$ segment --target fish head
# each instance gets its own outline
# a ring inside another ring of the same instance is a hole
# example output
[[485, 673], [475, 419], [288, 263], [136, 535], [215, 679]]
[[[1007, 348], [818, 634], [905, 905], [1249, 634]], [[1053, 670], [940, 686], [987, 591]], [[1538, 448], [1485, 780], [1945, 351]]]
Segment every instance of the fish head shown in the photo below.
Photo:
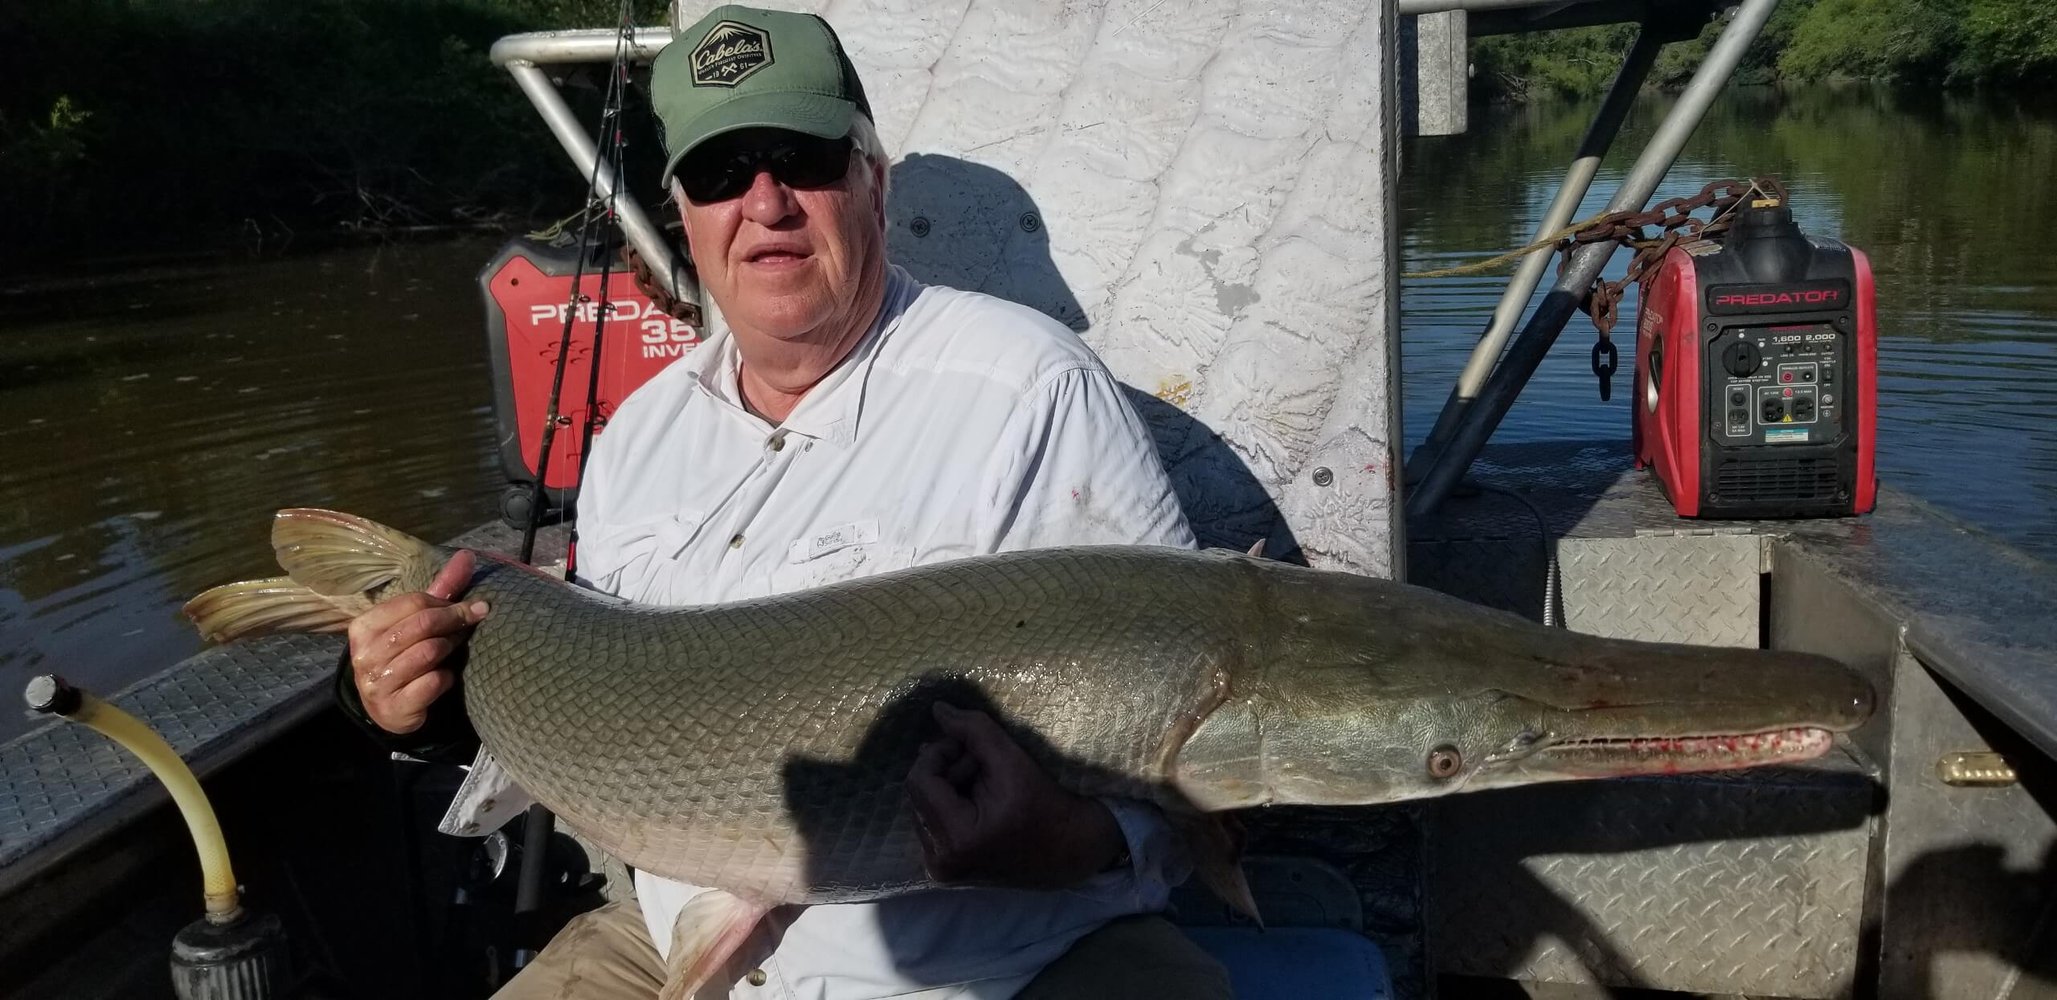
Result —
[[1868, 720], [1875, 702], [1871, 685], [1836, 660], [1811, 654], [1628, 641], [1548, 629], [1508, 616], [1442, 606], [1444, 617], [1428, 621], [1395, 614], [1379, 627], [1344, 625], [1281, 643], [1271, 658], [1240, 678], [1226, 700], [1198, 723], [1175, 755], [1173, 782], [1194, 804], [1211, 809], [1268, 804], [1377, 804], [1491, 788], [1567, 780], [1724, 770], [1807, 760], [1828, 752], [1836, 735]]
[[1528, 707], [1488, 690], [1467, 695], [1444, 693], [1367, 700], [1281, 697], [1275, 692], [1260, 692], [1226, 702], [1203, 719], [1178, 752], [1173, 783], [1190, 802], [1208, 811], [1276, 804], [1383, 804], [1443, 794], [1467, 787], [1493, 758], [1494, 750], [1536, 729]]
[[1802, 762], [1827, 754], [1839, 734], [1854, 731], [1875, 712], [1875, 691], [1867, 681], [1831, 657], [1805, 653], [1601, 641], [1575, 662], [1530, 662], [1520, 673], [1521, 680], [1497, 685], [1474, 734], [1484, 752], [1462, 787], [1483, 789], [1568, 780], [1709, 772]]

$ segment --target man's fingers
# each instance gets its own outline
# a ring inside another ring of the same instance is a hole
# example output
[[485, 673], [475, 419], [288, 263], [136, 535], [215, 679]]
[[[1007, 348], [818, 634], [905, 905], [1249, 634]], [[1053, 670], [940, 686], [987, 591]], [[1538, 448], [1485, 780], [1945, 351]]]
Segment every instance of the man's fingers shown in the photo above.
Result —
[[424, 591], [393, 596], [357, 616], [348, 627], [351, 665], [359, 697], [372, 721], [391, 733], [408, 733], [425, 723], [429, 704], [455, 686], [454, 673], [441, 667], [461, 645], [468, 630], [484, 618], [488, 610], [484, 601], [451, 602], [468, 588], [475, 566], [475, 554], [461, 549], [442, 567]]
[[939, 743], [928, 743], [922, 745], [910, 770], [910, 780], [917, 776], [940, 775], [944, 769], [947, 760]]
[[353, 655], [362, 656], [373, 647], [378, 637], [399, 623], [427, 609], [445, 606], [449, 603], [424, 593], [415, 592], [388, 599], [366, 610], [354, 618], [347, 630]]
[[933, 712], [944, 732], [962, 742], [968, 754], [989, 766], [1014, 763], [1027, 760], [1026, 752], [984, 711], [958, 709], [941, 701], [934, 703]]
[[954, 755], [948, 757], [942, 773], [944, 778], [953, 788], [966, 789], [982, 770], [979, 760], [974, 756], [960, 751]]
[[439, 571], [435, 578], [426, 589], [428, 594], [446, 602], [455, 600], [468, 586], [475, 567], [475, 555], [469, 550], [460, 549]]
[[[426, 722], [429, 706], [454, 686], [454, 676], [449, 670], [432, 670], [415, 678], [386, 697], [379, 699], [379, 707], [374, 719], [383, 729], [399, 734], [411, 732], [419, 728]], [[368, 713], [374, 710], [367, 704]]]
[[360, 676], [360, 692], [369, 691], [384, 693], [396, 692], [426, 674], [436, 670], [457, 648], [457, 640], [447, 637], [436, 637], [419, 642], [406, 648], [381, 667]]
[[906, 785], [908, 795], [919, 825], [925, 826], [931, 836], [937, 839], [939, 847], [959, 843], [977, 824], [977, 807], [946, 781], [937, 767], [924, 768], [918, 757], [916, 768], [911, 772]]
[[367, 662], [378, 662], [371, 659], [375, 654], [386, 661], [415, 645], [437, 638], [461, 634], [485, 616], [484, 602], [471, 602], [466, 604], [427, 608], [402, 621], [374, 639], [359, 655]]
[[399, 624], [426, 610], [449, 606], [468, 586], [475, 567], [475, 556], [468, 550], [459, 550], [456, 556], [444, 565], [425, 591], [408, 593], [389, 598], [359, 614], [348, 627], [348, 635], [353, 655], [364, 657], [378, 639]]
[[[483, 619], [487, 609], [483, 601], [475, 601], [455, 605], [427, 593], [415, 592], [388, 599], [358, 615], [348, 627], [347, 632], [353, 656], [360, 659], [369, 655], [383, 643], [389, 646], [396, 631], [411, 627], [408, 622], [426, 613], [449, 611], [451, 620], [457, 620], [467, 627]], [[413, 623], [417, 626], [430, 624], [428, 619]], [[434, 626], [427, 634], [439, 634]]]
[[924, 848], [925, 864], [932, 876], [943, 881], [952, 881], [959, 877], [963, 867], [966, 844], [975, 839], [977, 825], [976, 808], [960, 796], [937, 776], [930, 774], [911, 779], [906, 786], [915, 828]]

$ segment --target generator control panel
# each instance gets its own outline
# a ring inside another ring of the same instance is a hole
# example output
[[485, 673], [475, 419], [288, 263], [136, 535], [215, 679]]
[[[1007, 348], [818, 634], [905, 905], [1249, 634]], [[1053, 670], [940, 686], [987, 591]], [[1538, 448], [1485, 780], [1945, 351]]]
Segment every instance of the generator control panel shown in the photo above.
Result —
[[1847, 338], [1828, 323], [1729, 328], [1707, 341], [1706, 371], [1719, 374], [1708, 382], [1706, 425], [1721, 444], [1825, 444], [1848, 432], [1838, 392], [1848, 367]]

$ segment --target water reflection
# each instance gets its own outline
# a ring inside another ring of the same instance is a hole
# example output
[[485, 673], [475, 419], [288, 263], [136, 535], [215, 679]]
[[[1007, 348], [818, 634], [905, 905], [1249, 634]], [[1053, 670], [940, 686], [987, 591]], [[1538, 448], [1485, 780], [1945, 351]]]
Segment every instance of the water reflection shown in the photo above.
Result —
[[[471, 242], [344, 253], [282, 262], [151, 268], [0, 296], [0, 455], [0, 693], [13, 692], [33, 673], [56, 670], [109, 691], [171, 664], [201, 645], [176, 609], [189, 595], [227, 579], [276, 573], [266, 537], [271, 510], [294, 504], [334, 506], [442, 537], [489, 517], [498, 473], [491, 460], [490, 399], [474, 276], [492, 247]], [[27, 721], [0, 711], [0, 740], [24, 730]]]
[[[2057, 557], [2057, 433], [2047, 421], [2057, 410], [2057, 254], [2047, 249], [2044, 221], [2057, 206], [2057, 119], [2002, 102], [1899, 96], [1864, 88], [1785, 94], [1755, 87], [1731, 91], [1717, 101], [1656, 198], [1693, 194], [1708, 180], [1772, 172], [1787, 181], [1803, 229], [1844, 239], [1869, 254], [1877, 280], [1881, 332], [1880, 477], [2044, 557]], [[1591, 105], [1554, 104], [1483, 112], [1468, 135], [1410, 141], [1401, 189], [1404, 269], [1427, 270], [1490, 255], [1528, 240], [1589, 120]], [[1410, 444], [1424, 437], [1499, 295], [1504, 278], [1407, 280], [1403, 285], [1405, 425]], [[1591, 323], [1577, 317], [1502, 426], [1497, 442], [1627, 434], [1627, 375], [1618, 376], [1612, 401], [1601, 404], [1589, 366]], [[1598, 213], [1672, 101], [1666, 97], [1640, 101], [1578, 217]], [[1634, 333], [1626, 321], [1617, 329], [1625, 355]], [[1627, 262], [1619, 253], [1606, 276], [1619, 278]]]

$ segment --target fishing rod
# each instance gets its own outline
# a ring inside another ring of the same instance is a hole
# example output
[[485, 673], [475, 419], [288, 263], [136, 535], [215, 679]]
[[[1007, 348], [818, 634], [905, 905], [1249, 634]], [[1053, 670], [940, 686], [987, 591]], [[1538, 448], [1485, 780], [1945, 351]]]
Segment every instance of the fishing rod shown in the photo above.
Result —
[[[618, 225], [616, 202], [624, 188], [624, 136], [620, 120], [621, 104], [628, 82], [627, 44], [633, 38], [633, 27], [629, 19], [629, 0], [623, 0], [620, 31], [607, 100], [603, 102], [603, 129], [611, 134], [611, 145], [601, 152], [593, 174], [597, 181], [600, 163], [606, 163], [611, 172], [609, 190], [613, 192], [604, 205], [604, 222]], [[599, 285], [600, 306], [589, 364], [586, 409], [578, 452], [579, 461], [573, 487], [574, 497], [582, 485], [589, 462], [593, 438], [603, 419], [600, 414], [600, 380], [604, 338], [600, 335], [605, 316], [611, 309], [608, 288], [614, 255], [603, 254]], [[576, 567], [578, 527], [575, 515], [570, 521], [566, 561], [566, 580], [572, 579]], [[586, 249], [582, 243], [580, 256], [582, 260]]]
[[[618, 220], [615, 201], [621, 197], [624, 141], [621, 115], [629, 73], [629, 47], [634, 35], [630, 1], [622, 0], [618, 10], [616, 43], [594, 142], [595, 152], [578, 239], [578, 250], [541, 435], [530, 504], [519, 553], [521, 562], [532, 565], [535, 539], [544, 517], [547, 476], [556, 430], [565, 421], [560, 412], [561, 394], [571, 351], [572, 332], [579, 316], [586, 259], [594, 248], [593, 228], [597, 217], [610, 225]], [[511, 960], [517, 972], [541, 950], [542, 893], [550, 838], [554, 830], [554, 815], [538, 802], [525, 812], [522, 859], [517, 882], [513, 917], [518, 941]], [[571, 496], [576, 496], [589, 463], [591, 443], [598, 423], [599, 374], [606, 319], [612, 308], [608, 297], [613, 255], [601, 253], [585, 411]], [[577, 532], [575, 512], [569, 516], [565, 579], [572, 580], [576, 569]], [[607, 196], [600, 195], [601, 170], [607, 169], [610, 182]]]

